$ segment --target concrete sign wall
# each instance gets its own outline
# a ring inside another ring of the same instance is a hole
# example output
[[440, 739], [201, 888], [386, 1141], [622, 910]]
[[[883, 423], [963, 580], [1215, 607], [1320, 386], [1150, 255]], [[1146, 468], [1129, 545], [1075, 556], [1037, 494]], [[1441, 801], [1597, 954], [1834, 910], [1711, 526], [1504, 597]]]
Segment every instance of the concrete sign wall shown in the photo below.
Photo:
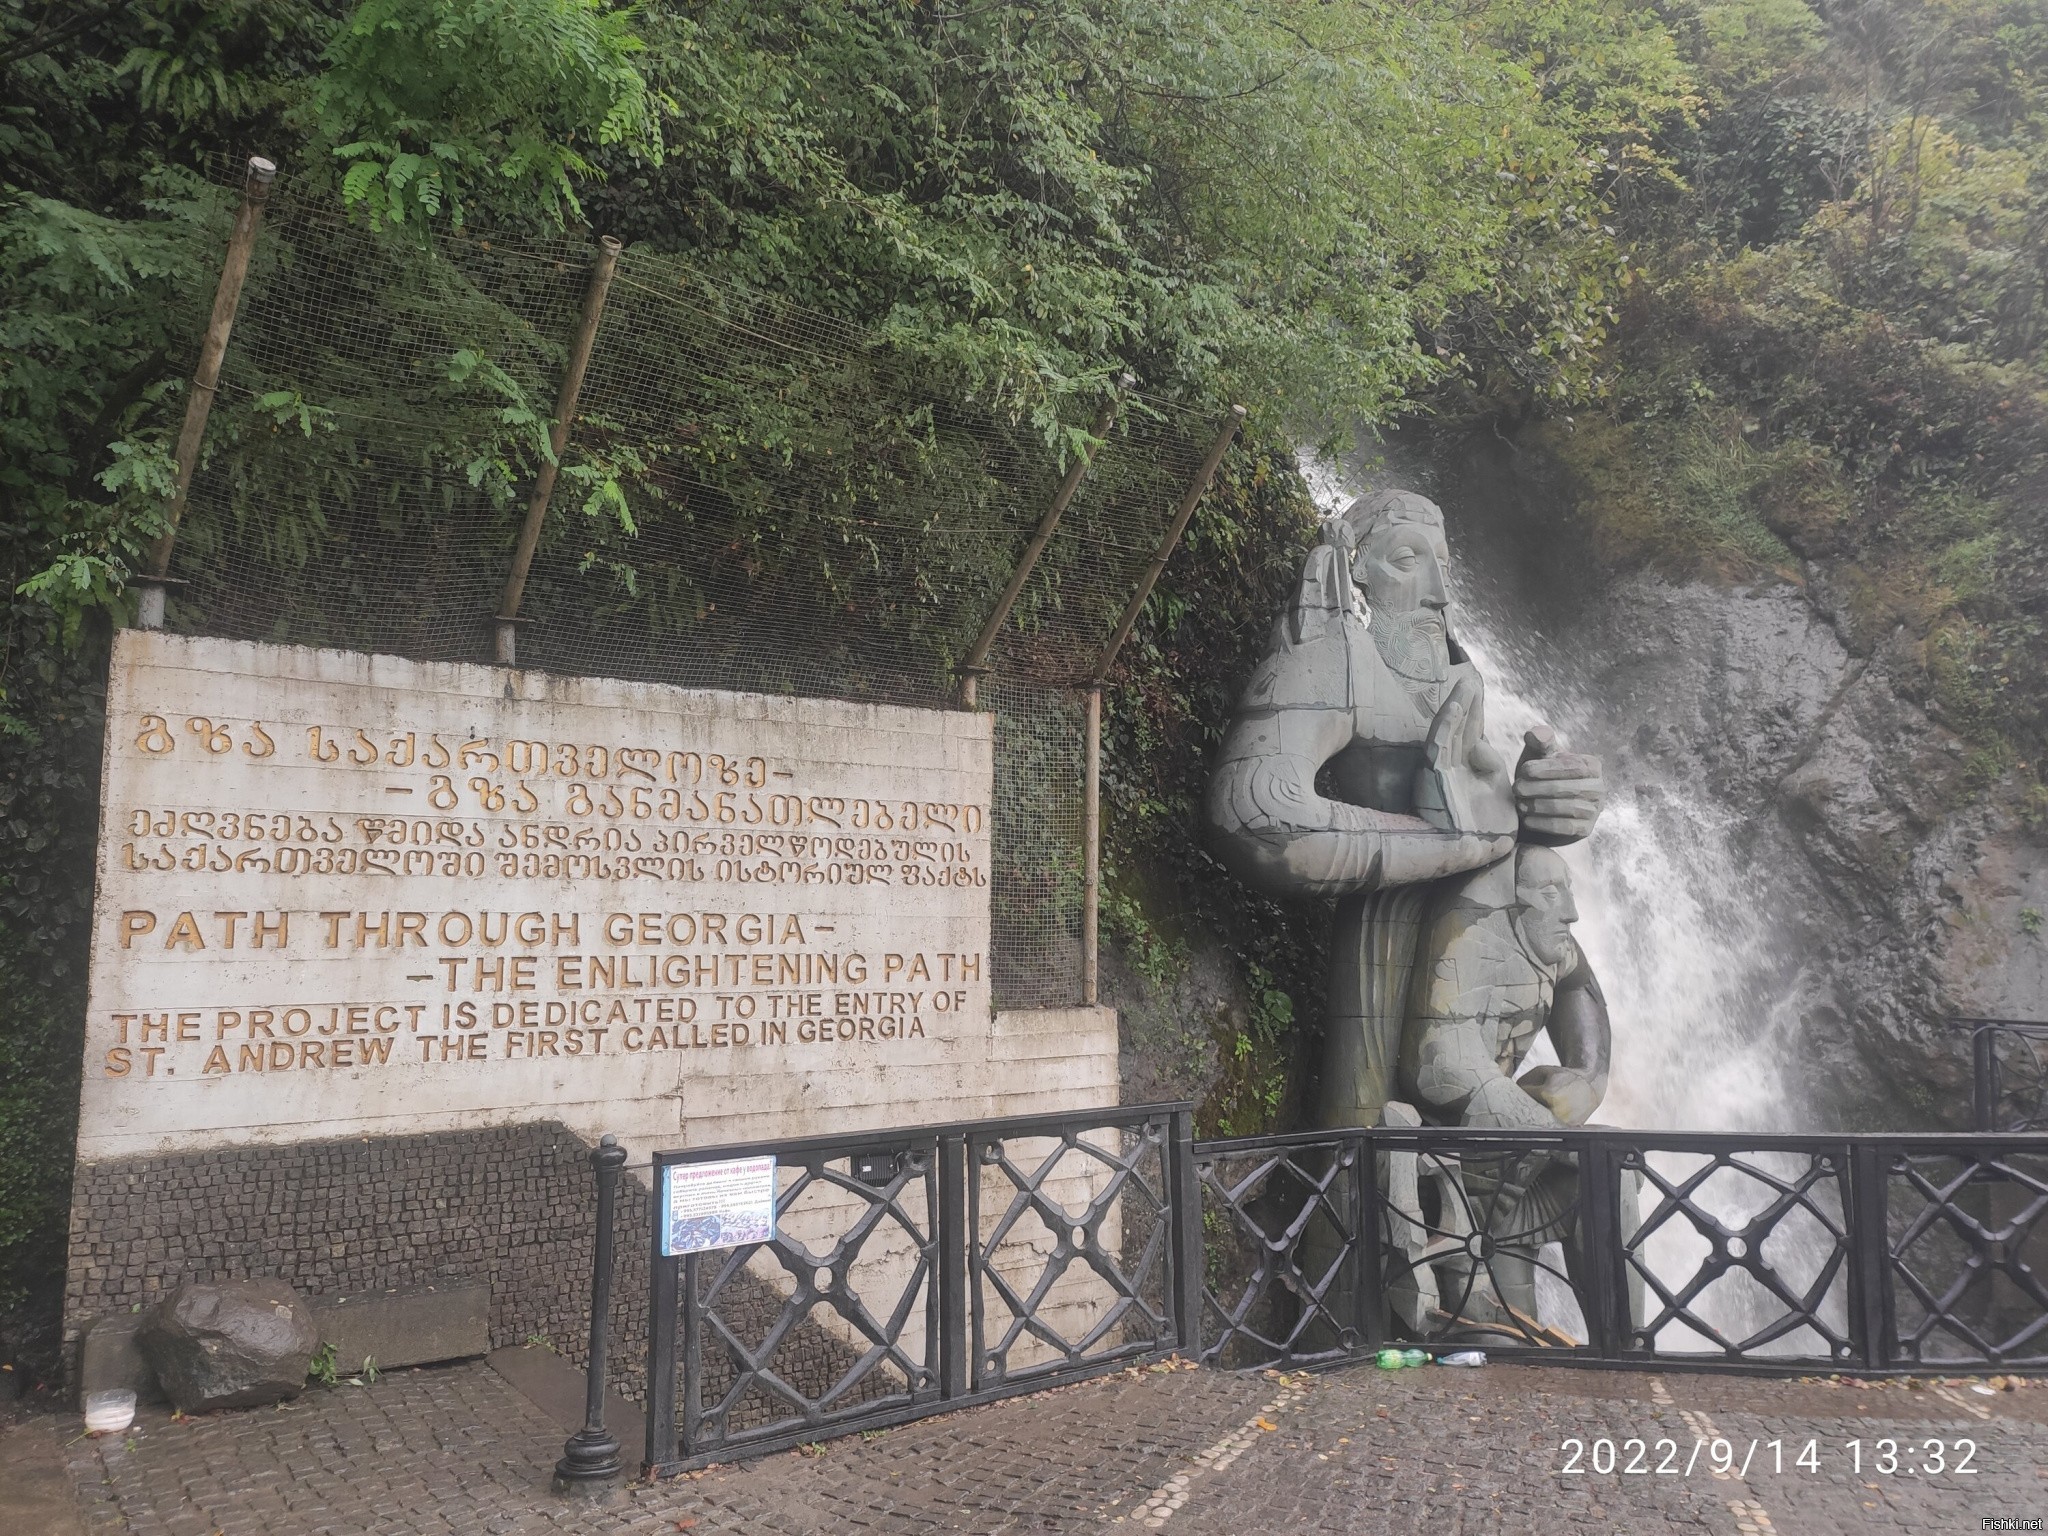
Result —
[[1114, 1017], [1098, 1010], [996, 1019], [989, 992], [989, 716], [713, 692], [124, 630], [116, 639], [109, 693], [102, 824], [79, 1151], [85, 1161], [232, 1145], [460, 1129], [545, 1119], [646, 1144], [695, 1145], [1115, 1101]]

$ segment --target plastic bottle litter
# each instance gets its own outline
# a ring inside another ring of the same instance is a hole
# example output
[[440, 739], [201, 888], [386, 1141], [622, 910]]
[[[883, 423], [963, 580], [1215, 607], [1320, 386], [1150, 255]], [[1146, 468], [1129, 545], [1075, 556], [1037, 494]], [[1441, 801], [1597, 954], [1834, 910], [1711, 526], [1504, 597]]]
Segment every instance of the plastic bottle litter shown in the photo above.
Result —
[[1391, 1348], [1378, 1350], [1375, 1359], [1379, 1369], [1393, 1370], [1402, 1368], [1405, 1363], [1402, 1350]]
[[1487, 1358], [1483, 1351], [1467, 1350], [1439, 1356], [1436, 1363], [1442, 1366], [1459, 1367], [1481, 1367], [1487, 1365]]
[[86, 1394], [83, 1403], [85, 1426], [88, 1433], [116, 1433], [129, 1427], [133, 1420], [137, 1398], [133, 1390], [108, 1390]]
[[1402, 1364], [1410, 1368], [1426, 1366], [1430, 1363], [1430, 1355], [1425, 1351], [1418, 1348], [1411, 1348], [1402, 1352]]

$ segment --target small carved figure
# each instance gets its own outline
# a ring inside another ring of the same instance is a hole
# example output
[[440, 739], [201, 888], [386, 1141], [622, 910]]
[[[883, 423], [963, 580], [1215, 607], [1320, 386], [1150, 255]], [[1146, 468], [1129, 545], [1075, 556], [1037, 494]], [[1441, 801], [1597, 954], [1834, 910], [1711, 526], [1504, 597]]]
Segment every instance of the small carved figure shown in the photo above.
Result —
[[[1568, 868], [1554, 850], [1524, 844], [1513, 859], [1458, 882], [1446, 882], [1421, 943], [1401, 1052], [1401, 1089], [1428, 1122], [1488, 1129], [1541, 1131], [1588, 1121], [1606, 1093], [1610, 1045], [1609, 1020], [1597, 980], [1569, 932], [1577, 917]], [[1536, 1149], [1517, 1157], [1483, 1155], [1464, 1159], [1456, 1183], [1446, 1180], [1437, 1191], [1436, 1230], [1454, 1236], [1484, 1232], [1486, 1262], [1480, 1264], [1470, 1243], [1459, 1243], [1441, 1258], [1426, 1245], [1409, 1259], [1437, 1263], [1446, 1316], [1519, 1335], [1535, 1330], [1537, 1257], [1546, 1243], [1559, 1242], [1570, 1277], [1584, 1273], [1577, 1211], [1579, 1172], [1570, 1153]], [[1516, 1075], [1538, 1036], [1547, 1034], [1559, 1060]]]
[[[1578, 917], [1567, 867], [1554, 850], [1525, 844], [1512, 859], [1459, 883], [1442, 896], [1424, 937], [1402, 1047], [1400, 1078], [1405, 1094], [1435, 1123], [1507, 1129], [1544, 1129], [1585, 1123], [1605, 1096], [1610, 1028], [1597, 981], [1569, 932]], [[1548, 1032], [1560, 1062], [1514, 1076], [1538, 1034]]]

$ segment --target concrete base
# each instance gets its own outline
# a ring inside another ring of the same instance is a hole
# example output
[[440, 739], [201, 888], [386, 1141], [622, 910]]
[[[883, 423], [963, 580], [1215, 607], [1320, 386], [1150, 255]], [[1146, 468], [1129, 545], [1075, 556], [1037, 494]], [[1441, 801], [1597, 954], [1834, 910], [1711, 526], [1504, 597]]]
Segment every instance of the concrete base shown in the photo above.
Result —
[[334, 1345], [336, 1369], [346, 1375], [359, 1371], [367, 1358], [380, 1370], [480, 1357], [489, 1353], [490, 1288], [485, 1283], [461, 1281], [351, 1296], [315, 1299], [316, 1321], [323, 1343]]
[[[459, 1281], [351, 1296], [312, 1298], [315, 1322], [322, 1344], [333, 1344], [336, 1369], [344, 1376], [359, 1372], [367, 1359], [383, 1370], [481, 1357], [489, 1353], [490, 1288], [486, 1283]], [[124, 1388], [135, 1391], [140, 1403], [162, 1403], [164, 1396], [135, 1339], [145, 1312], [110, 1315], [95, 1322], [82, 1340], [77, 1378], [79, 1394]]]
[[82, 1403], [84, 1394], [100, 1391], [127, 1389], [136, 1392], [138, 1403], [157, 1404], [166, 1400], [136, 1340], [146, 1313], [136, 1312], [105, 1317], [95, 1322], [82, 1341], [77, 1380]]
[[77, 1434], [75, 1423], [60, 1424], [53, 1416], [37, 1414], [13, 1426], [0, 1427], [0, 1529], [28, 1536], [89, 1536], [65, 1462], [63, 1437]]
[[[586, 1373], [551, 1351], [532, 1346], [498, 1349], [486, 1357], [489, 1367], [569, 1434], [581, 1429], [585, 1416]], [[645, 1421], [642, 1409], [613, 1391], [606, 1391], [605, 1427], [622, 1445], [622, 1460], [628, 1468], [638, 1467], [644, 1453]]]

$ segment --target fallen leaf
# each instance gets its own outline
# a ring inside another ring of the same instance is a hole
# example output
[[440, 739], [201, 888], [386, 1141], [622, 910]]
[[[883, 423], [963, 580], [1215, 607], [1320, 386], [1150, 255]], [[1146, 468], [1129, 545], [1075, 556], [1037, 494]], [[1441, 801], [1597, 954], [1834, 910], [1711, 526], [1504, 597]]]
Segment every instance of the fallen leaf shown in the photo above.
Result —
[[1263, 1417], [1261, 1417], [1255, 1420], [1256, 1425], [1260, 1430], [1269, 1432], [1276, 1431], [1279, 1426]]

